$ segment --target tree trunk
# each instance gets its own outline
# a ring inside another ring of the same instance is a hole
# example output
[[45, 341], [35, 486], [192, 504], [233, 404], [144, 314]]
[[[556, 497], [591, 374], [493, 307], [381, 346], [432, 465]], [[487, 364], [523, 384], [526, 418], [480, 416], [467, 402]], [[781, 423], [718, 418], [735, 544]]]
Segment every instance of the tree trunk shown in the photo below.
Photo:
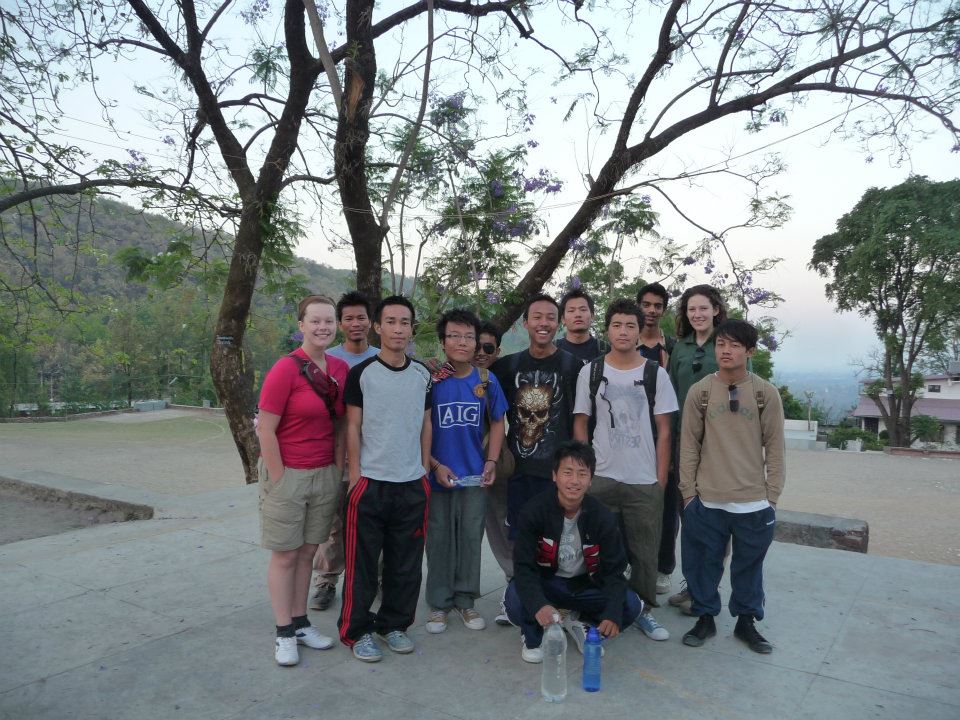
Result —
[[247, 484], [257, 481], [256, 464], [259, 454], [259, 444], [252, 422], [255, 406], [253, 394], [253, 373], [246, 361], [244, 350], [244, 337], [249, 310], [254, 292], [263, 244], [263, 222], [269, 219], [263, 217], [260, 203], [247, 203], [238, 230], [235, 246], [216, 326], [210, 361], [211, 375], [241, 459]]
[[383, 231], [376, 219], [369, 196], [366, 173], [366, 147], [369, 136], [369, 117], [374, 91], [377, 65], [371, 23], [375, 3], [371, 0], [348, 3], [346, 20], [347, 44], [355, 50], [345, 61], [344, 90], [336, 136], [334, 154], [335, 170], [346, 222], [353, 245], [357, 270], [357, 289], [376, 304], [381, 296]]

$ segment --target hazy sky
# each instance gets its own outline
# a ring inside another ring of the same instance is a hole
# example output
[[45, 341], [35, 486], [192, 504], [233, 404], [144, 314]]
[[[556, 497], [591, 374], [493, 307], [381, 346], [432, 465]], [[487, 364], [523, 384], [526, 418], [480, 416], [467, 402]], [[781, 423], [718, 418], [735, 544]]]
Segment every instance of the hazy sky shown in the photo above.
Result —
[[[774, 357], [778, 369], [845, 369], [851, 359], [863, 358], [876, 343], [870, 321], [851, 314], [837, 315], [823, 294], [824, 281], [806, 268], [815, 239], [833, 230], [836, 220], [851, 208], [869, 186], [890, 186], [903, 181], [912, 172], [943, 181], [958, 176], [958, 156], [949, 152], [953, 140], [936, 124], [928, 121], [919, 127], [929, 134], [913, 143], [908, 161], [895, 168], [888, 153], [877, 150], [871, 163], [856, 141], [829, 135], [831, 124], [778, 143], [779, 140], [819, 124], [842, 111], [845, 105], [821, 95], [788, 115], [786, 125], [771, 127], [756, 135], [745, 132], [746, 116], [735, 116], [683, 138], [645, 165], [641, 177], [705, 167], [726, 157], [774, 143], [766, 152], [778, 152], [788, 168], [767, 186], [788, 195], [794, 216], [785, 226], [772, 231], [752, 230], [731, 234], [731, 248], [739, 259], [782, 256], [781, 265], [754, 281], [757, 286], [775, 289], [786, 301], [770, 313], [789, 336]], [[560, 121], [583, 80], [555, 87], [551, 83], [557, 68], [543, 52], [519, 43], [513, 51], [519, 67], [544, 68], [526, 87], [531, 111], [538, 117], [529, 136], [541, 144], [530, 153], [530, 171], [546, 166], [565, 179], [564, 191], [546, 201], [549, 206], [578, 202], [584, 195], [583, 173], [600, 166], [612, 141], [612, 132], [602, 137], [588, 115], [578, 111], [568, 124]], [[102, 127], [103, 119], [96, 103], [83, 93], [74, 95], [63, 131], [79, 139], [97, 156], [127, 160], [123, 147], [136, 147], [154, 158], [170, 151], [158, 140], [165, 134], [142, 117], [152, 104], [132, 91], [134, 82], [150, 85], [166, 77], [166, 70], [151, 57], [135, 64], [121, 63], [102, 69], [101, 78], [122, 107], [113, 114], [124, 132], [120, 139]], [[695, 186], [676, 186], [668, 189], [684, 210], [709, 229], [721, 229], [742, 219], [749, 198], [744, 185], [716, 177]], [[638, 13], [621, 50], [630, 59], [627, 71], [638, 75], [646, 64], [659, 22]], [[299, 255], [338, 267], [353, 267], [350, 253], [331, 253], [324, 226], [303, 207], [309, 235], [298, 246]], [[692, 244], [704, 235], [681, 219], [653, 192], [653, 208], [661, 214], [660, 234]], [[653, 87], [648, 117], [688, 79], [689, 74], [677, 69]], [[535, 17], [537, 36], [562, 48], [570, 28], [541, 14]], [[600, 79], [601, 90], [614, 113], [628, 97], [621, 79]], [[575, 206], [546, 208], [542, 213], [551, 233], [556, 233], [576, 210]], [[440, 92], [451, 92], [458, 87], [450, 72], [439, 66], [434, 75]], [[494, 134], [501, 120], [494, 105], [487, 104], [482, 116]], [[740, 170], [763, 161], [762, 151], [737, 161]], [[389, 46], [381, 47], [381, 67], [390, 67]], [[639, 259], [649, 254], [642, 245], [629, 253]], [[410, 26], [408, 37], [424, 34], [422, 26]], [[225, 29], [246, 32], [240, 23], [231, 23]], [[328, 41], [336, 41], [336, 28], [328, 28]], [[238, 86], [233, 94], [239, 95], [249, 90]], [[378, 18], [391, 8], [379, 7]], [[708, 279], [691, 276], [690, 283]]]

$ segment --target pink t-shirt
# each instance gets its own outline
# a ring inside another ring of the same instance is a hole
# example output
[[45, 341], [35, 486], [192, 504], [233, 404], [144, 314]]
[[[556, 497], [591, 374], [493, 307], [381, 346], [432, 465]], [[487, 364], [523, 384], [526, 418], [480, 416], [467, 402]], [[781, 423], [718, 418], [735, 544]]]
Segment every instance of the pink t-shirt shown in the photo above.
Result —
[[[301, 347], [293, 352], [294, 358], [287, 356], [279, 359], [266, 375], [262, 384], [259, 403], [260, 409], [281, 416], [276, 432], [282, 460], [284, 466], [299, 469], [308, 469], [326, 466], [334, 462], [335, 433], [333, 421], [324, 402], [301, 372], [301, 361], [310, 359]], [[326, 354], [327, 375], [336, 381], [338, 389], [334, 410], [337, 417], [343, 416], [345, 410], [343, 395], [349, 368], [346, 362]]]

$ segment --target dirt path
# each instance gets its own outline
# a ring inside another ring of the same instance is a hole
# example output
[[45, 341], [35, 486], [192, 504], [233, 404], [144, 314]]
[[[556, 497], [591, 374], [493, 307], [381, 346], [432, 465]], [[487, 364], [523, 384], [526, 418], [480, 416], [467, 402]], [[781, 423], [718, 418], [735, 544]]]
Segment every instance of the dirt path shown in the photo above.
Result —
[[781, 508], [835, 515], [866, 520], [870, 526], [870, 553], [960, 566], [960, 460], [890, 456], [880, 453], [787, 451], [787, 484], [781, 499]]

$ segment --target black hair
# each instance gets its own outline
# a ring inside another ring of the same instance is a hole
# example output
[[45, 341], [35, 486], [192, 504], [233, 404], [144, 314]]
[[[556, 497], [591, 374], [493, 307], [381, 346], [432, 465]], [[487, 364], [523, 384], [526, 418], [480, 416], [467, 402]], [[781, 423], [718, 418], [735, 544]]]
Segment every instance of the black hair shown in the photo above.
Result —
[[715, 335], [721, 337], [734, 341], [744, 346], [748, 351], [757, 347], [759, 333], [755, 326], [744, 320], [731, 318], [725, 320], [716, 328]]
[[555, 472], [559, 471], [561, 461], [565, 458], [571, 458], [588, 467], [591, 477], [593, 476], [596, 468], [596, 456], [594, 450], [589, 444], [575, 440], [570, 440], [561, 443], [557, 448], [554, 454], [553, 471]]
[[438, 338], [442, 341], [444, 340], [447, 326], [449, 322], [472, 326], [474, 329], [476, 338], [475, 341], [476, 346], [475, 350], [479, 349], [480, 339], [481, 325], [477, 316], [469, 310], [461, 308], [454, 308], [442, 314], [437, 322], [436, 327]]
[[669, 302], [669, 295], [665, 287], [661, 284], [656, 282], [645, 285], [638, 290], [636, 297], [638, 304], [641, 303], [643, 296], [647, 294], [654, 294], [662, 298], [665, 309]]
[[413, 305], [409, 299], [400, 295], [393, 295], [384, 298], [378, 303], [374, 311], [373, 322], [380, 324], [383, 309], [388, 306], [395, 305], [403, 306], [409, 309], [411, 314], [411, 325], [415, 324], [416, 320], [415, 310]]
[[527, 300], [524, 307], [523, 316], [524, 321], [529, 319], [529, 312], [531, 305], [537, 302], [548, 302], [554, 305], [558, 312], [558, 319], [561, 314], [559, 305], [553, 297], [545, 293], [539, 293], [534, 295]]
[[565, 312], [565, 309], [568, 302], [573, 299], [586, 299], [591, 314], [595, 313], [595, 304], [593, 299], [590, 294], [580, 288], [576, 288], [568, 291], [561, 298], [559, 306], [559, 311], [561, 318]]
[[632, 300], [625, 298], [619, 298], [612, 301], [608, 307], [605, 314], [605, 329], [608, 330], [613, 316], [615, 314], [634, 315], [637, 319], [638, 325], [642, 330], [644, 323], [643, 314], [638, 305]]
[[704, 284], [694, 286], [685, 290], [681, 296], [677, 316], [677, 338], [683, 338], [694, 332], [687, 317], [687, 306], [691, 297], [701, 295], [706, 296], [713, 308], [720, 310], [713, 318], [713, 324], [715, 328], [727, 319], [727, 312], [722, 298], [718, 290], [712, 286]]
[[485, 334], [489, 334], [494, 336], [497, 347], [500, 347], [502, 340], [503, 334], [498, 327], [489, 321], [485, 321], [481, 323], [478, 335]]
[[336, 304], [336, 317], [338, 324], [341, 320], [344, 307], [363, 306], [369, 319], [372, 313], [370, 300], [364, 295], [357, 291], [349, 291], [342, 295]]

